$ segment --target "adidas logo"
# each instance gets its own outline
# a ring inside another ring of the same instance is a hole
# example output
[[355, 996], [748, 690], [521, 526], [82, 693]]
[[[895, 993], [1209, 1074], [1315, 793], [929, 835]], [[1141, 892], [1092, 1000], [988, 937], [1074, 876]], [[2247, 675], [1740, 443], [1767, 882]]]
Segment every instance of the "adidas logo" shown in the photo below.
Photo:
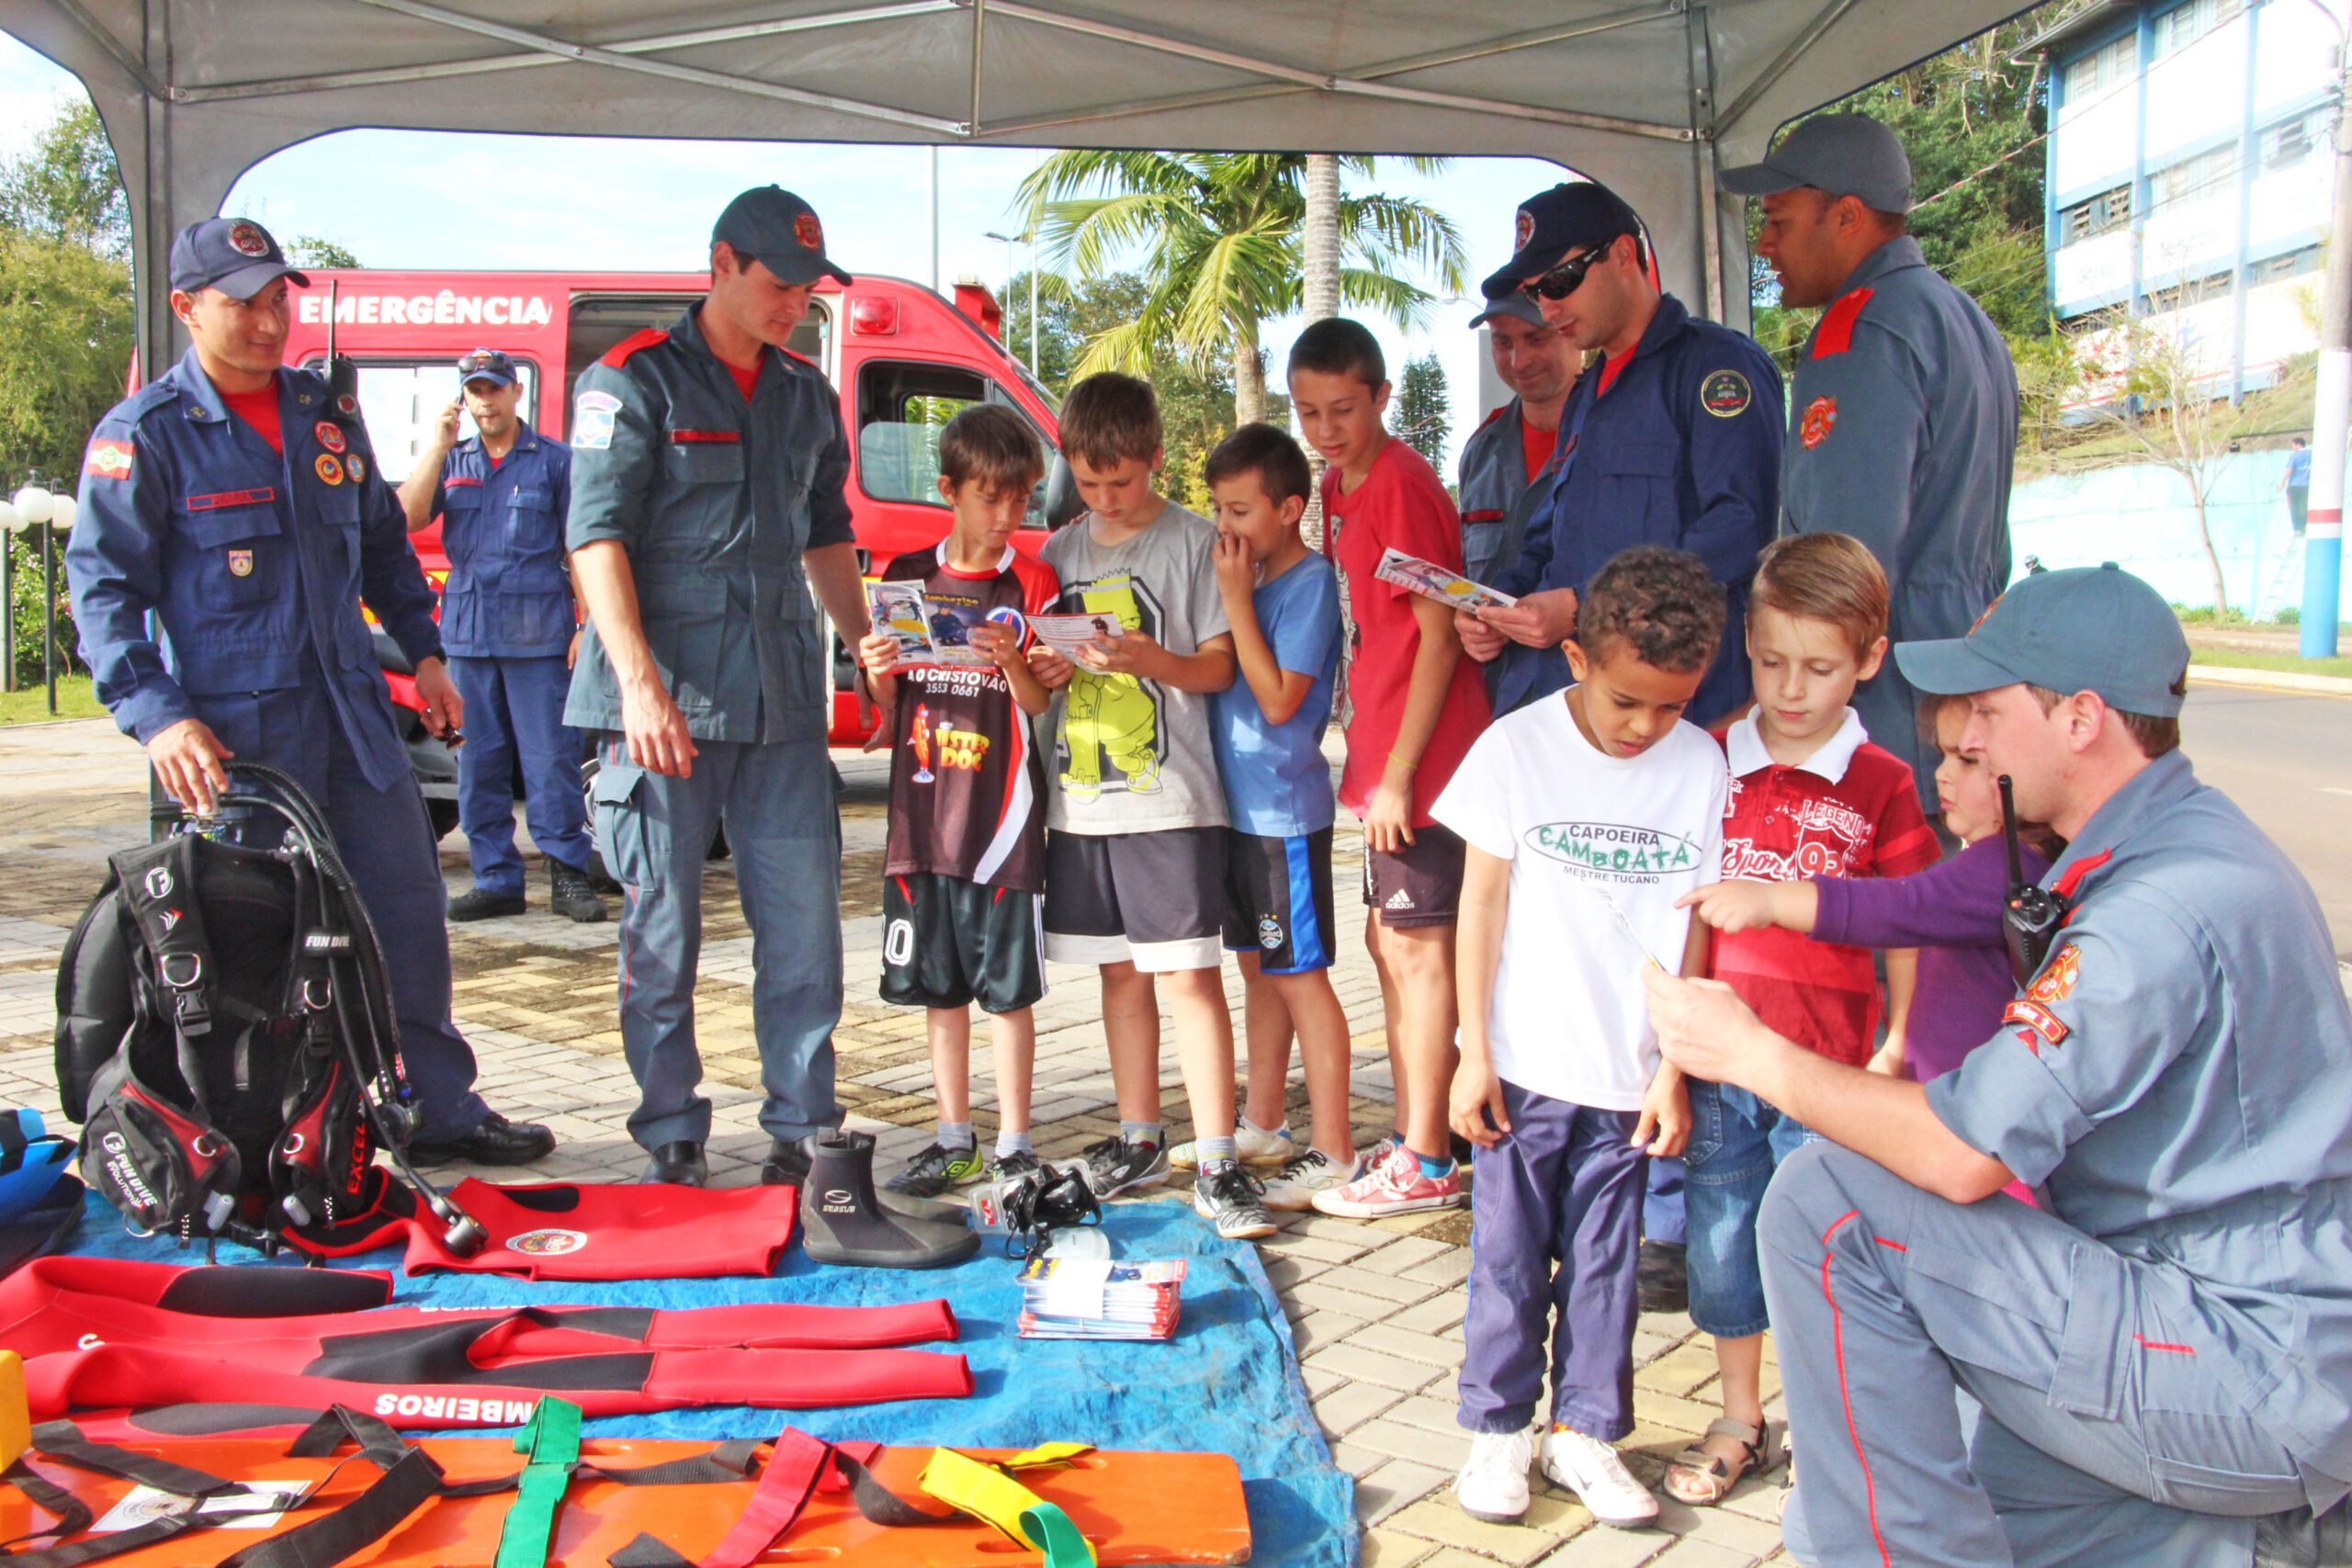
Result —
[[1400, 888], [1391, 895], [1385, 907], [1391, 909], [1409, 909], [1415, 907], [1409, 893]]

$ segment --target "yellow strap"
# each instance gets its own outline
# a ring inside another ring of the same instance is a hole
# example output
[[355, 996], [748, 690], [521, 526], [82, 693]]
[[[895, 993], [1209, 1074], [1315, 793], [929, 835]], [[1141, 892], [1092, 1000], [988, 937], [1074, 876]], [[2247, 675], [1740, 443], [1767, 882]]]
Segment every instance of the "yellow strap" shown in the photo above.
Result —
[[13, 1464], [31, 1446], [28, 1399], [21, 1358], [15, 1351], [0, 1350], [0, 1471]]
[[1093, 1450], [1093, 1445], [1075, 1442], [1053, 1442], [1037, 1446], [994, 1462], [1001, 1469], [1014, 1471], [1067, 1464], [1077, 1458]]
[[917, 1483], [925, 1494], [985, 1521], [1010, 1539], [1033, 1551], [1043, 1548], [1022, 1529], [1021, 1515], [1042, 1502], [1035, 1493], [1002, 1472], [944, 1447], [934, 1450]]

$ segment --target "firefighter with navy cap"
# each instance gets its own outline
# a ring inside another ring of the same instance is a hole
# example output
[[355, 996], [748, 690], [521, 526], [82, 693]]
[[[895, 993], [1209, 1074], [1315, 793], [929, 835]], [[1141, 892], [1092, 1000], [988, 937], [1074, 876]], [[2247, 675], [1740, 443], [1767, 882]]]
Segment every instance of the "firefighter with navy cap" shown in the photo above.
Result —
[[1457, 617], [1465, 652], [1484, 662], [1501, 661], [1491, 681], [1496, 711], [1506, 712], [1567, 686], [1569, 675], [1561, 646], [1573, 630], [1579, 588], [1616, 553], [1636, 544], [1664, 544], [1697, 554], [1728, 592], [1731, 613], [1721, 653], [1703, 679], [1687, 716], [1703, 725], [1727, 715], [1747, 698], [1749, 685], [1743, 637], [1745, 598], [1756, 558], [1777, 529], [1781, 383], [1772, 362], [1745, 335], [1692, 316], [1676, 298], [1661, 292], [1639, 218], [1619, 197], [1596, 182], [1572, 182], [1532, 197], [1518, 211], [1515, 254], [1483, 285], [1487, 300], [1521, 291], [1576, 351], [1600, 355], [1566, 396], [1544, 497], [1532, 512], [1521, 557], [1492, 586], [1520, 597], [1519, 604]]
[[[570, 502], [571, 456], [567, 446], [542, 438], [521, 415], [517, 368], [509, 355], [483, 347], [457, 361], [461, 394], [440, 412], [433, 434], [398, 491], [412, 532], [441, 516], [449, 575], [443, 589], [440, 630], [469, 719], [467, 742], [458, 755], [459, 821], [468, 840], [474, 886], [448, 902], [449, 919], [470, 920], [524, 912], [524, 865], [514, 843], [513, 780], [521, 775], [532, 840], [547, 860], [551, 910], [577, 922], [602, 922], [608, 911], [590, 883], [594, 854], [580, 784], [583, 740], [562, 718], [578, 635], [564, 537]], [[471, 414], [477, 434], [459, 443], [460, 414]]]
[[1487, 300], [1470, 326], [1487, 328], [1489, 352], [1496, 373], [1515, 395], [1484, 420], [1464, 443], [1458, 462], [1458, 502], [1464, 535], [1464, 575], [1486, 584], [1514, 565], [1523, 546], [1530, 514], [1546, 492], [1536, 481], [1553, 457], [1563, 407], [1578, 374], [1580, 355], [1566, 338], [1546, 322], [1534, 300], [1517, 288]]
[[420, 1111], [411, 1157], [492, 1165], [526, 1164], [553, 1150], [550, 1133], [492, 1113], [474, 1091], [475, 1058], [452, 1021], [451, 970], [438, 858], [361, 607], [372, 612], [413, 666], [429, 730], [454, 734], [464, 707], [447, 672], [431, 592], [407, 539], [401, 510], [356, 414], [333, 408], [323, 378], [280, 364], [288, 329], [289, 282], [308, 286], [262, 226], [246, 220], [209, 219], [181, 231], [169, 252], [170, 305], [192, 342], [183, 360], [105, 414], [89, 445], [67, 566], [76, 621], [98, 694], [121, 728], [145, 746], [162, 787], [187, 809], [209, 814], [226, 784], [223, 760], [266, 764], [294, 776], [323, 808], [384, 948], [401, 1053]]
[[[2313, 1568], [2352, 1561], [2344, 1497], [2352, 1490], [2352, 1020], [2324, 913], [2297, 866], [2222, 793], [2199, 780], [2178, 744], [2189, 651], [2176, 615], [2154, 588], [2109, 564], [2025, 576], [1961, 637], [1898, 644], [1894, 654], [1916, 690], [1968, 697], [1960, 750], [2013, 785], [2018, 816], [2048, 823], [2068, 843], [2010, 931], [2019, 988], [1987, 1041], [1926, 1086], [1836, 1063], [1775, 1034], [1724, 985], [1645, 976], [1663, 1055], [1691, 1076], [1747, 1089], [1821, 1136], [1781, 1163], [1763, 1202], [1757, 1237], [1793, 1441], [1804, 1455], [1785, 1523], [1789, 1555], [1818, 1568], [1931, 1562], [1955, 1568]], [[2003, 1195], [2014, 1180], [2042, 1190], [2039, 1207]], [[1978, 1407], [1964, 1427], [1956, 1390]]]
[[[1863, 541], [1880, 559], [1891, 589], [1889, 636], [1895, 642], [1960, 637], [2008, 582], [2012, 565], [2007, 517], [2020, 407], [2014, 366], [2001, 334], [1969, 296], [1932, 269], [1906, 229], [1912, 176], [1906, 152], [1892, 130], [1863, 115], [1819, 115], [1794, 129], [1758, 164], [1724, 171], [1724, 189], [1763, 198], [1758, 254], [1778, 272], [1784, 307], [1827, 307], [1799, 355], [1791, 389], [1781, 492], [1791, 532], [1843, 531]], [[1912, 763], [1925, 809], [1936, 813], [1935, 748], [1916, 724], [1914, 689], [1896, 660], [1857, 690], [1853, 703], [1872, 739]]]
[[702, 1184], [713, 1108], [702, 1094], [694, 1020], [704, 853], [723, 821], [754, 944], [753, 1024], [765, 1094], [759, 1119], [772, 1140], [761, 1179], [797, 1184], [809, 1166], [802, 1139], [840, 1125], [831, 1036], [842, 1001], [838, 824], [827, 742], [832, 689], [820, 602], [836, 634], [854, 648], [868, 627], [845, 488], [849, 455], [836, 395], [819, 368], [786, 348], [820, 278], [851, 281], [827, 256], [819, 216], [797, 196], [768, 186], [741, 193], [719, 216], [711, 238], [709, 293], [670, 326], [628, 338], [579, 378], [572, 417], [573, 488], [567, 538], [590, 624], [571, 682], [566, 721], [600, 736], [594, 793], [608, 868], [628, 890], [620, 928], [621, 1025], [626, 1057], [641, 1092], [629, 1130], [650, 1156], [646, 1180]]

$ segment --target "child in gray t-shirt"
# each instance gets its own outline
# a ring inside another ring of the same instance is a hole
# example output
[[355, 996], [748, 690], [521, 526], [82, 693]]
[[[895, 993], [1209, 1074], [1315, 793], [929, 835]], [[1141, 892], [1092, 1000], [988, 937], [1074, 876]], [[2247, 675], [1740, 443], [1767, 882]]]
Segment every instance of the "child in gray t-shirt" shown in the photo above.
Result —
[[1151, 479], [1163, 457], [1159, 412], [1147, 383], [1107, 373], [1080, 381], [1061, 411], [1060, 445], [1091, 511], [1049, 539], [1040, 554], [1062, 584], [1057, 613], [1108, 617], [1121, 632], [1086, 646], [1073, 663], [1041, 644], [1031, 655], [1036, 674], [1054, 690], [1044, 924], [1048, 959], [1098, 964], [1121, 1132], [1086, 1150], [1089, 1182], [1100, 1196], [1165, 1180], [1170, 1169], [1159, 1107], [1159, 990], [1167, 991], [1199, 1151], [1195, 1208], [1227, 1237], [1260, 1237], [1276, 1228], [1235, 1155], [1234, 1046], [1221, 978], [1227, 811], [1212, 744], [1210, 695], [1231, 685], [1236, 663], [1211, 557], [1216, 532], [1206, 521], [1155, 493]]

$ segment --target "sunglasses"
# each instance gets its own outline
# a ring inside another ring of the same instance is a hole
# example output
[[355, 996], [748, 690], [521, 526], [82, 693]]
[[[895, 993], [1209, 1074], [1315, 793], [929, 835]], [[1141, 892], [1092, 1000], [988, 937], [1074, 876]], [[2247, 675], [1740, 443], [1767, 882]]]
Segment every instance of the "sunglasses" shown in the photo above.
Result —
[[[1521, 291], [1528, 296], [1557, 300], [1565, 299], [1577, 289], [1591, 269], [1604, 260], [1613, 247], [1613, 239], [1579, 255], [1567, 259], [1542, 276], [1523, 285]], [[1636, 264], [1641, 265], [1637, 241]]]
[[458, 360], [458, 367], [461, 375], [469, 376], [483, 372], [512, 373], [512, 361], [503, 354], [492, 352], [477, 352]]

